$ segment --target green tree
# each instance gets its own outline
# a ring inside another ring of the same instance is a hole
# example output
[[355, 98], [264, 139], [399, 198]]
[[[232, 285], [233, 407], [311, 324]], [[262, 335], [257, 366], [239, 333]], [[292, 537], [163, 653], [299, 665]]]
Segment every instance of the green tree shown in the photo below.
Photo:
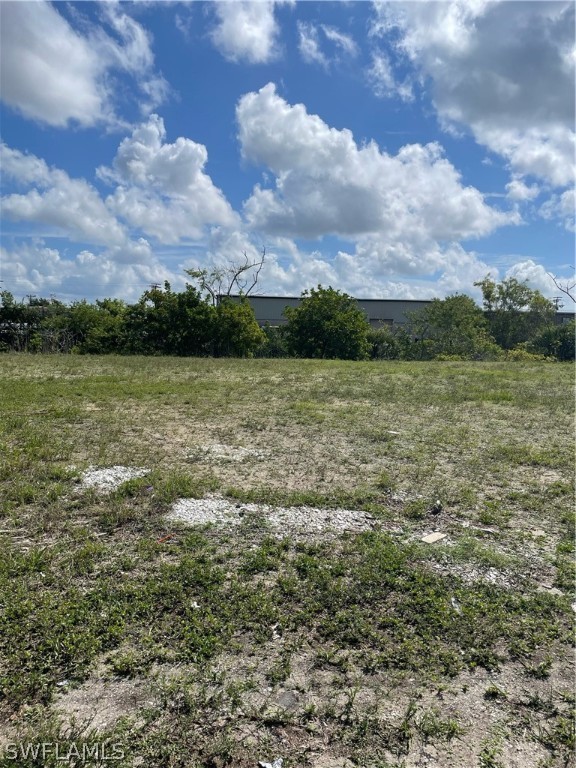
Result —
[[145, 291], [138, 303], [129, 307], [126, 313], [124, 328], [125, 348], [128, 352], [138, 354], [159, 354], [189, 356], [205, 355], [210, 353], [214, 330], [215, 308], [207, 303], [193, 286], [187, 285], [185, 291], [178, 293], [172, 291], [170, 284], [165, 282], [164, 289], [156, 288]]
[[102, 300], [96, 300], [92, 315], [81, 340], [78, 345], [79, 351], [83, 354], [99, 354], [122, 353], [124, 343], [124, 325], [128, 306], [122, 300], [107, 298]]
[[10, 350], [19, 351], [21, 344], [22, 333], [25, 327], [23, 305], [16, 302], [12, 293], [3, 289], [0, 293], [0, 351], [6, 351]]
[[488, 332], [488, 322], [482, 311], [468, 295], [457, 294], [442, 300], [436, 298], [427, 306], [418, 312], [412, 314], [410, 326], [413, 333], [417, 334], [416, 348], [420, 347], [423, 351], [420, 357], [456, 357], [464, 359], [480, 359], [497, 354], [498, 348]]
[[481, 281], [473, 284], [481, 288], [483, 296], [483, 303], [491, 334], [501, 347], [508, 350], [521, 343], [531, 342], [545, 327], [554, 324], [555, 308], [553, 302], [545, 298], [539, 291], [529, 288], [526, 282], [521, 282], [514, 278], [508, 278], [497, 284], [488, 276]]
[[288, 346], [292, 354], [301, 357], [315, 358], [360, 360], [369, 357], [370, 345], [367, 338], [370, 327], [365, 315], [358, 307], [356, 301], [348, 295], [330, 287], [324, 288], [320, 285], [315, 289], [303, 292], [299, 306], [286, 309], [284, 313], [288, 320], [287, 333]]
[[248, 302], [243, 300], [238, 303], [225, 298], [217, 306], [215, 312], [214, 335], [214, 355], [219, 356], [252, 357], [257, 349], [265, 343], [266, 337], [257, 322], [252, 308]]
[[67, 312], [66, 306], [61, 302], [55, 299], [30, 297], [28, 304], [16, 303], [11, 293], [6, 291], [1, 293], [2, 305], [0, 309], [0, 320], [1, 328], [0, 335], [3, 349], [11, 349], [17, 351], [42, 352], [50, 352], [67, 351], [71, 345], [63, 343], [63, 334], [58, 330], [61, 317]]
[[530, 345], [530, 350], [534, 352], [555, 358], [560, 361], [569, 361], [575, 359], [575, 343], [576, 323], [573, 321], [559, 325], [555, 325], [544, 328], [538, 336], [534, 339]]

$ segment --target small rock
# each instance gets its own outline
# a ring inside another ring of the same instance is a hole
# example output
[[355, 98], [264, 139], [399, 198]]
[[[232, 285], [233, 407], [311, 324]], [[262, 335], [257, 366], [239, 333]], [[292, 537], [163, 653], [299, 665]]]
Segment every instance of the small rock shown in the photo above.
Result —
[[559, 589], [555, 587], [553, 587], [548, 590], [547, 589], [548, 593], [549, 594], [557, 596], [563, 596], [563, 592]]
[[542, 537], [546, 536], [546, 532], [544, 530], [540, 529], [537, 529], [532, 531], [532, 535], [538, 537]]
[[272, 763], [261, 761], [258, 762], [258, 766], [261, 768], [282, 768], [283, 762], [283, 758], [274, 759]]
[[298, 704], [298, 696], [295, 692], [291, 691], [282, 691], [279, 695], [277, 699], [277, 705], [283, 709], [288, 710], [294, 709]]
[[425, 543], [435, 543], [447, 537], [447, 534], [439, 532], [434, 532], [429, 534], [422, 537], [421, 541]]
[[550, 585], [541, 584], [537, 586], [537, 591], [557, 596], [562, 596], [563, 592], [557, 588]]

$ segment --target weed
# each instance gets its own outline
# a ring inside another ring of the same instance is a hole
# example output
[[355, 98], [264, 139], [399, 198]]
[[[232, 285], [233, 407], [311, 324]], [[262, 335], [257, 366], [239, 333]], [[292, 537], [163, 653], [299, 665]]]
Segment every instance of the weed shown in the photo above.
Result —
[[496, 444], [492, 450], [491, 456], [494, 460], [507, 462], [513, 466], [524, 465], [539, 467], [543, 467], [554, 468], [563, 466], [565, 460], [563, 451], [561, 447], [537, 449], [531, 446], [512, 444]]
[[541, 680], [546, 679], [550, 676], [552, 665], [552, 658], [548, 655], [544, 660], [536, 664], [526, 666], [526, 674], [531, 677]]
[[507, 696], [505, 692], [501, 688], [494, 684], [492, 684], [486, 688], [484, 694], [484, 698], [488, 700], [506, 700]]
[[504, 510], [500, 502], [496, 501], [485, 501], [483, 508], [479, 513], [478, 520], [482, 525], [504, 525], [510, 518], [511, 514], [508, 510]]
[[459, 724], [457, 720], [453, 718], [444, 719], [436, 709], [432, 708], [419, 716], [417, 720], [417, 729], [419, 734], [424, 741], [429, 741], [434, 739], [451, 741], [454, 738], [462, 734], [464, 730]]
[[[485, 688], [486, 708], [496, 705], [527, 728], [552, 760], [563, 759], [573, 745], [568, 710], [573, 701], [541, 692], [552, 665], [559, 676], [571, 637], [568, 598], [537, 593], [532, 579], [542, 583], [555, 567], [555, 583], [568, 592], [573, 586], [573, 503], [571, 435], [572, 367], [460, 363], [343, 363], [335, 361], [34, 357], [6, 355], [0, 373], [0, 480], [3, 556], [0, 562], [0, 595], [4, 631], [0, 640], [0, 708], [30, 739], [51, 740], [66, 735], [50, 713], [54, 693], [90, 679], [103, 662], [113, 675], [153, 684], [152, 670], [168, 667], [177, 677], [161, 687], [158, 707], [137, 713], [146, 726], [142, 731], [119, 724], [105, 735], [126, 745], [125, 764], [193, 766], [253, 765], [256, 756], [280, 754], [279, 733], [290, 738], [292, 765], [307, 764], [306, 745], [338, 744], [359, 765], [383, 766], [412, 761], [415, 743], [455, 741], [461, 733], [458, 717], [440, 709], [422, 709], [416, 696], [400, 713], [384, 719], [364, 695], [385, 680], [390, 700], [411, 685], [433, 692], [446, 682], [467, 696], [463, 670], [507, 668], [506, 694], [495, 685]], [[362, 509], [396, 530], [310, 540], [270, 537], [248, 522], [233, 530], [191, 530], [165, 518], [174, 500], [226, 490], [239, 501], [289, 506]], [[83, 489], [77, 481], [82, 467], [119, 464], [151, 468], [150, 474], [106, 493]], [[314, 699], [288, 715], [250, 705], [250, 696], [286, 683], [294, 675]], [[257, 447], [262, 457], [252, 462], [189, 462], [188, 447], [213, 442]], [[438, 548], [413, 545], [436, 497], [442, 500], [452, 545]], [[455, 575], [488, 569], [504, 571], [510, 585], [507, 589]], [[502, 765], [501, 740], [487, 739], [478, 758], [481, 768]], [[525, 531], [543, 527], [558, 546], [552, 555]], [[517, 694], [527, 683], [511, 660], [518, 659], [534, 682], [529, 696]], [[307, 654], [311, 672], [302, 673], [298, 654]], [[489, 537], [468, 523], [498, 527]], [[417, 501], [401, 504], [390, 489]]]
[[417, 499], [406, 504], [404, 508], [404, 515], [411, 520], [421, 520], [426, 517], [430, 508], [430, 503], [425, 499]]
[[266, 674], [267, 681], [272, 685], [276, 685], [285, 681], [291, 675], [290, 657], [290, 653], [285, 651], [274, 665], [270, 667]]
[[387, 492], [393, 491], [396, 485], [394, 480], [390, 474], [390, 473], [385, 470], [380, 473], [375, 483], [376, 487]]
[[132, 678], [143, 675], [150, 668], [150, 662], [141, 651], [137, 651], [133, 650], [118, 651], [109, 657], [109, 665], [116, 676]]
[[484, 744], [478, 758], [478, 764], [479, 768], [505, 768], [504, 763], [499, 759], [502, 753], [502, 749], [499, 743], [492, 742]]
[[513, 568], [517, 563], [517, 558], [499, 551], [492, 547], [488, 547], [481, 543], [476, 539], [470, 536], [462, 536], [449, 553], [450, 557], [455, 561], [471, 561], [488, 568], [493, 568], [502, 569]]

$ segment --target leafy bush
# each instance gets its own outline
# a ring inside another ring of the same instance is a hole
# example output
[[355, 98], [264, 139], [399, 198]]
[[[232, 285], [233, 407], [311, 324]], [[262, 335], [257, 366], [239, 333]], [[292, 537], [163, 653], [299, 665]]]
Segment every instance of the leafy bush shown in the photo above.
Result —
[[261, 347], [256, 350], [255, 355], [262, 358], [284, 358], [290, 356], [287, 338], [287, 326], [273, 326], [266, 324], [262, 329], [266, 340], [264, 342]]
[[370, 359], [375, 360], [386, 360], [399, 359], [401, 355], [401, 347], [397, 336], [391, 328], [384, 326], [385, 327], [374, 329], [370, 329], [367, 335], [367, 339], [370, 346]]
[[575, 351], [575, 341], [576, 325], [574, 321], [560, 325], [555, 325], [544, 328], [534, 340], [530, 346], [531, 351], [548, 356], [552, 356], [561, 361], [565, 361], [574, 360], [576, 356]]
[[552, 359], [544, 355], [531, 352], [523, 346], [518, 346], [517, 348], [506, 351], [505, 358], [507, 361], [518, 362], [544, 362], [549, 361]]
[[187, 285], [185, 291], [180, 293], [173, 292], [169, 283], [165, 282], [164, 289], [154, 288], [144, 292], [138, 303], [128, 308], [124, 328], [124, 351], [135, 354], [157, 354], [187, 356], [209, 354], [214, 335], [215, 308], [208, 304], [192, 286]]
[[289, 351], [298, 357], [315, 358], [360, 360], [368, 358], [370, 349], [368, 334], [370, 327], [365, 315], [358, 307], [354, 299], [348, 295], [330, 287], [324, 288], [319, 285], [317, 289], [303, 292], [299, 307], [287, 308], [285, 314], [288, 320], [287, 335]]
[[266, 343], [266, 336], [257, 323], [252, 307], [246, 300], [236, 303], [225, 298], [216, 308], [214, 330], [214, 355], [219, 356], [252, 357], [256, 349]]
[[402, 336], [401, 343], [403, 350], [402, 356], [407, 359], [431, 359], [454, 360], [487, 359], [497, 358], [500, 351], [488, 331], [488, 324], [483, 312], [470, 297], [462, 294], [456, 294], [443, 300], [435, 299], [425, 308], [410, 315], [408, 327]]

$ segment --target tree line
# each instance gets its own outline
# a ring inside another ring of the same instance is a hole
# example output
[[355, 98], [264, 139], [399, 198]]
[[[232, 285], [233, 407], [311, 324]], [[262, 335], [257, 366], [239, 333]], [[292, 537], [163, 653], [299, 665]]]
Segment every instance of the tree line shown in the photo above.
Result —
[[9, 291], [0, 292], [0, 351], [95, 354], [266, 357], [299, 357], [332, 359], [467, 360], [574, 360], [574, 322], [556, 325], [556, 306], [539, 292], [512, 277], [497, 283], [488, 277], [479, 283], [483, 297], [483, 310], [468, 295], [458, 294], [432, 301], [426, 307], [410, 314], [404, 326], [372, 328], [353, 298], [337, 289], [319, 286], [303, 292], [299, 306], [285, 309], [286, 325], [260, 328], [245, 294], [238, 301], [232, 299], [230, 289], [216, 293], [211, 273], [196, 270], [187, 272], [200, 286], [188, 285], [178, 293], [168, 283], [145, 290], [139, 300], [132, 304], [109, 298], [90, 303], [84, 300], [66, 304], [55, 299], [30, 298], [28, 304], [18, 303]]

